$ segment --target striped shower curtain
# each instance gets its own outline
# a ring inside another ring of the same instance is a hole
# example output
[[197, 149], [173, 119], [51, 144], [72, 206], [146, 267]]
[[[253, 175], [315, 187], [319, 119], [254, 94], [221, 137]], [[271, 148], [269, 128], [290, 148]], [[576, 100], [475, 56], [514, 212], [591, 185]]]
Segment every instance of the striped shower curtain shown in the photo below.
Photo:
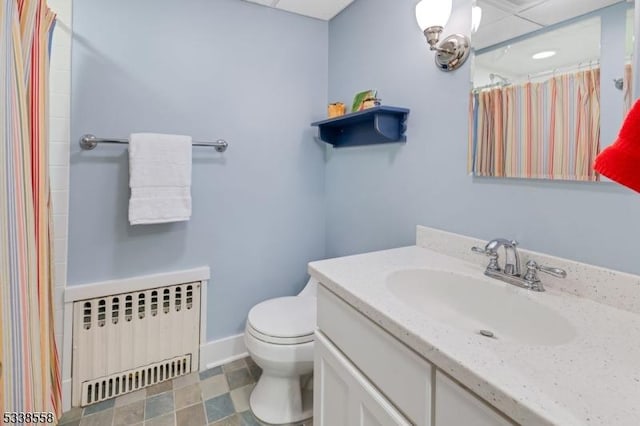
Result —
[[476, 176], [484, 176], [593, 181], [600, 179], [591, 167], [600, 147], [600, 69], [591, 69], [571, 74], [561, 75], [540, 83], [528, 83], [472, 93], [469, 112], [472, 129], [469, 135], [468, 171]]
[[59, 363], [54, 336], [52, 290], [52, 235], [48, 164], [48, 76], [50, 39], [55, 18], [44, 0], [3, 0], [0, 12], [0, 191], [0, 363], [0, 414], [15, 412], [17, 416], [10, 420], [22, 424], [31, 424], [30, 418], [18, 414], [38, 412], [52, 413], [47, 420], [59, 418], [61, 407], [61, 393]]

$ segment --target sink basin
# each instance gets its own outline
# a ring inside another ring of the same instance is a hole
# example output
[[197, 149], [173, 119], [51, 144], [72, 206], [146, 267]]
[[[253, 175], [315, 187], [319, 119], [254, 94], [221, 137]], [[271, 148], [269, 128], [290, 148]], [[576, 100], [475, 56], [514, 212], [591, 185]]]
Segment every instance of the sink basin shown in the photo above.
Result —
[[482, 329], [485, 337], [499, 341], [531, 345], [558, 345], [566, 343], [575, 337], [575, 329], [561, 314], [527, 297], [527, 291], [498, 281], [494, 282], [489, 278], [479, 277], [432, 269], [412, 269], [393, 272], [387, 278], [387, 287], [394, 296], [409, 307], [419, 312], [428, 318], [445, 323], [462, 331], [479, 335]]

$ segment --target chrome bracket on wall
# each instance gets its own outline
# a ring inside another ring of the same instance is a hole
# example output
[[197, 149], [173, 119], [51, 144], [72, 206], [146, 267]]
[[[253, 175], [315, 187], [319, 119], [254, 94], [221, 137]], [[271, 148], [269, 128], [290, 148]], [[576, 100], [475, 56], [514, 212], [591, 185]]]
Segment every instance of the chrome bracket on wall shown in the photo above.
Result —
[[616, 78], [618, 79], [613, 79], [614, 84], [616, 88], [617, 89], [622, 91], [624, 88], [624, 82], [623, 78]]

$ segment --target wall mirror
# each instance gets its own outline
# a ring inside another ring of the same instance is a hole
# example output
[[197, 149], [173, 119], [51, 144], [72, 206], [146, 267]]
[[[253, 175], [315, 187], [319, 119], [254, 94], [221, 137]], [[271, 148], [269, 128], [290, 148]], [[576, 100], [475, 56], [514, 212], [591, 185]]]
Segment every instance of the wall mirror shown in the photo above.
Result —
[[[477, 0], [475, 6], [481, 9], [481, 21], [472, 34], [473, 57], [469, 115], [470, 128], [467, 168], [475, 176], [540, 179], [598, 181], [599, 177], [592, 168], [595, 157], [601, 149], [614, 141], [623, 118], [633, 102], [632, 73], [632, 57], [634, 38], [634, 2], [614, 0]], [[474, 9], [474, 22], [477, 26], [478, 9]]]

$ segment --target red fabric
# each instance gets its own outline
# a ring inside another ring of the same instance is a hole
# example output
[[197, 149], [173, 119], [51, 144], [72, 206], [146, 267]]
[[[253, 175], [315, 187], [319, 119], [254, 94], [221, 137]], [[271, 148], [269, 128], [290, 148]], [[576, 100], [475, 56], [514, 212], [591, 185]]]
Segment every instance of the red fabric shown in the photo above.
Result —
[[596, 157], [594, 169], [601, 174], [640, 193], [640, 99], [635, 104], [627, 116], [621, 130], [617, 140], [610, 146], [605, 149]]

